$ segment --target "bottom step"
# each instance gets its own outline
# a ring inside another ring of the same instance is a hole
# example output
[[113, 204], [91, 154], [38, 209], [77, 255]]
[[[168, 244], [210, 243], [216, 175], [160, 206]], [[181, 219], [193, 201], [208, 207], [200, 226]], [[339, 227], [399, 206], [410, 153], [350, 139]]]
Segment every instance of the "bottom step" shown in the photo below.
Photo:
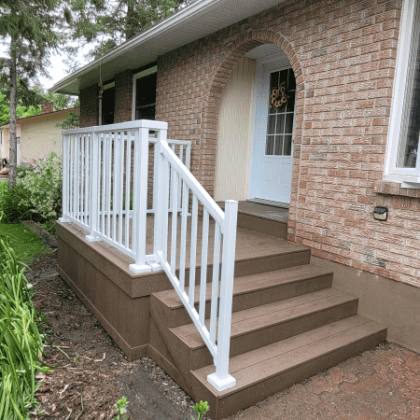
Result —
[[356, 315], [336, 322], [231, 358], [229, 368], [230, 372], [237, 382], [235, 386], [219, 393], [207, 381], [207, 375], [214, 372], [214, 366], [210, 365], [192, 372], [198, 383], [197, 390], [204, 395], [198, 395], [198, 400], [206, 397], [212, 409], [209, 415], [212, 420], [216, 420], [226, 417], [294, 384], [312, 376], [370, 348], [375, 346], [386, 339], [386, 328], [361, 316]]

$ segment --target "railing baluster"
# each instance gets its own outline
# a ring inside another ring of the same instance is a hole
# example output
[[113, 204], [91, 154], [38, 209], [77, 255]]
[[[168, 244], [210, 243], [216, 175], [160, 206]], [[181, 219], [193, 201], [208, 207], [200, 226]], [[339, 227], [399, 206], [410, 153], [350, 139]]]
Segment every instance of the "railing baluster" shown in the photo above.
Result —
[[88, 213], [91, 211], [91, 206], [89, 206], [90, 188], [89, 189], [90, 184], [91, 168], [91, 163], [90, 159], [91, 153], [91, 145], [93, 142], [93, 135], [87, 135], [87, 140], [85, 146], [85, 171], [84, 206], [84, 224], [90, 227], [91, 218]]
[[197, 197], [193, 194], [192, 214], [191, 229], [190, 259], [189, 292], [189, 301], [190, 305], [194, 306], [195, 281], [196, 271], [196, 260], [197, 238], [198, 211], [198, 202]]
[[[98, 228], [99, 206], [100, 200], [99, 194], [100, 166], [100, 136], [93, 132], [90, 138], [90, 145], [89, 149], [90, 151], [89, 167], [90, 171], [90, 185], [86, 199], [86, 203], [90, 205], [89, 214], [90, 234], [86, 236], [86, 240], [90, 242], [99, 240], [96, 235]], [[88, 202], [88, 197], [91, 199]]]
[[176, 269], [177, 237], [178, 210], [178, 175], [172, 167], [171, 172], [171, 190], [172, 204], [171, 227], [172, 232], [171, 239], [171, 266], [172, 274], [175, 275]]
[[220, 304], [218, 328], [218, 346], [216, 368], [216, 372], [208, 376], [207, 380], [220, 391], [236, 385], [236, 380], [228, 373], [229, 363], [232, 307], [234, 274], [236, 240], [237, 218], [238, 203], [235, 201], [225, 201], [225, 214], [223, 230], [223, 248], [221, 282], [220, 293]]
[[112, 165], [113, 175], [112, 201], [112, 239], [116, 242], [116, 236], [117, 214], [117, 208], [118, 204], [117, 199], [118, 195], [117, 188], [118, 175], [120, 162], [117, 160], [118, 152], [118, 141], [120, 136], [120, 132], [114, 132], [113, 150], [113, 161]]
[[186, 260], [187, 230], [187, 226], [188, 222], [187, 217], [188, 217], [189, 195], [189, 189], [186, 183], [183, 181], [182, 202], [181, 236], [180, 253], [180, 262], [179, 279], [181, 291], [185, 289], [185, 272]]
[[209, 213], [205, 208], [203, 211], [202, 234], [201, 264], [200, 294], [199, 311], [199, 317], [200, 321], [204, 326], [205, 320], [205, 308], [206, 296], [207, 274], [207, 260], [208, 252], [209, 218]]
[[101, 199], [101, 233], [105, 235], [106, 217], [105, 219], [106, 203], [106, 170], [107, 142], [106, 144], [107, 134], [105, 133], [101, 135], [101, 145], [102, 153], [101, 158], [102, 186], [101, 195], [100, 193]]
[[107, 140], [107, 160], [106, 164], [107, 168], [107, 188], [106, 192], [107, 198], [107, 221], [106, 225], [107, 227], [107, 231], [106, 235], [110, 238], [111, 230], [111, 216], [112, 184], [112, 148], [113, 144], [112, 135], [108, 133]]
[[117, 188], [118, 196], [118, 209], [119, 213], [118, 218], [118, 243], [122, 244], [123, 220], [123, 186], [124, 164], [124, 133], [122, 133], [118, 143], [118, 155], [117, 159], [119, 167], [118, 174]]
[[79, 148], [79, 144], [81, 136], [77, 136], [76, 140], [75, 151], [75, 211], [74, 216], [77, 220], [79, 217], [79, 208], [80, 204], [79, 200], [80, 182], [79, 177], [80, 179], [80, 168], [79, 164], [80, 160]]
[[62, 133], [62, 168], [63, 172], [62, 181], [62, 215], [59, 221], [63, 223], [68, 221], [66, 217], [68, 213], [69, 193], [68, 188], [69, 176], [68, 172], [69, 166], [69, 159], [68, 152], [69, 136]]
[[151, 271], [151, 267], [146, 264], [146, 239], [147, 205], [148, 154], [148, 141], [149, 129], [142, 128], [136, 132], [134, 163], [134, 204], [133, 249], [135, 256], [135, 263], [130, 265], [129, 268], [136, 273]]
[[126, 163], [126, 178], [125, 201], [125, 247], [130, 249], [130, 239], [129, 235], [130, 219], [129, 215], [130, 215], [131, 191], [131, 150], [132, 144], [131, 135], [131, 131], [127, 133]]
[[85, 153], [84, 149], [85, 143], [85, 136], [81, 136], [81, 143], [80, 164], [81, 162], [80, 173], [81, 178], [80, 181], [80, 208], [81, 212], [79, 216], [79, 220], [83, 223], [84, 213], [84, 186], [85, 178], [84, 174], [85, 170]]
[[212, 285], [211, 307], [210, 322], [210, 339], [213, 344], [217, 343], [216, 342], [216, 333], [218, 310], [218, 295], [219, 281], [220, 259], [220, 254], [221, 234], [219, 225], [215, 222], [214, 233], [214, 249], [213, 262]]

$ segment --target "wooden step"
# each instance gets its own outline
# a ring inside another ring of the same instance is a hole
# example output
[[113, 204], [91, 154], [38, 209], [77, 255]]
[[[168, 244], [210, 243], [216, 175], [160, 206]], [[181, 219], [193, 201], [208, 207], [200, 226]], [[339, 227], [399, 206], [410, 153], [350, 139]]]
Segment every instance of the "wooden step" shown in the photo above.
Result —
[[192, 387], [196, 393], [193, 397], [209, 401], [211, 409], [209, 415], [212, 420], [218, 420], [232, 414], [292, 385], [312, 376], [384, 341], [386, 337], [386, 328], [361, 316], [356, 315], [333, 323], [257, 349], [231, 358], [229, 371], [237, 382], [235, 386], [222, 392], [216, 391], [207, 381], [207, 376], [214, 372], [214, 366], [210, 364], [191, 373], [195, 379]]
[[[291, 298], [310, 293], [331, 287], [332, 283], [332, 272], [312, 265], [305, 265], [287, 269], [249, 275], [235, 278], [234, 282], [233, 299], [233, 312], [245, 310], [253, 307]], [[171, 328], [191, 323], [190, 317], [178, 296], [176, 291], [173, 289], [154, 293], [152, 299], [156, 299], [171, 311], [169, 316], [170, 320], [169, 327]], [[211, 283], [208, 283], [206, 293], [206, 318], [210, 318], [210, 309]], [[195, 296], [195, 303], [196, 309], [198, 309], [199, 297], [199, 287], [196, 285]], [[186, 288], [188, 294], [190, 288]]]
[[[281, 301], [278, 301], [237, 312], [232, 314], [230, 356], [233, 357], [273, 343], [321, 326], [326, 325], [356, 314], [358, 301], [356, 297], [332, 288]], [[198, 332], [194, 324], [189, 324], [171, 329], [173, 347], [184, 360], [185, 365], [194, 370], [211, 363], [213, 359], [201, 336]]]

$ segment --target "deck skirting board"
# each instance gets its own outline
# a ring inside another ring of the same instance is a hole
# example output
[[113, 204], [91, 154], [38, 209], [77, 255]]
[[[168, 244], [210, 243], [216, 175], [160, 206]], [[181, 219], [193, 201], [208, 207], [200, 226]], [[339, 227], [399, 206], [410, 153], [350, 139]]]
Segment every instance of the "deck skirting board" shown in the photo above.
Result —
[[108, 321], [105, 316], [101, 313], [89, 299], [77, 286], [63, 270], [59, 265], [58, 268], [58, 273], [75, 293], [83, 303], [92, 313], [102, 326], [113, 339], [121, 349], [130, 361], [141, 357], [150, 356], [149, 343], [134, 347], [130, 346], [129, 344]]

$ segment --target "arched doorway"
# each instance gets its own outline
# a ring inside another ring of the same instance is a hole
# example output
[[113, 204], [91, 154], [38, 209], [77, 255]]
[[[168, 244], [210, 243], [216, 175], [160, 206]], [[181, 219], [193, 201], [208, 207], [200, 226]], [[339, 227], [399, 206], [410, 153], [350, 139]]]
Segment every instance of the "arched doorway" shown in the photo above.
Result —
[[281, 206], [289, 206], [292, 171], [293, 131], [295, 116], [296, 82], [292, 66], [286, 54], [275, 44], [263, 44], [247, 52], [233, 68], [222, 92], [218, 117], [218, 130], [215, 187], [215, 200], [235, 199], [239, 201], [252, 200], [272, 203]]

